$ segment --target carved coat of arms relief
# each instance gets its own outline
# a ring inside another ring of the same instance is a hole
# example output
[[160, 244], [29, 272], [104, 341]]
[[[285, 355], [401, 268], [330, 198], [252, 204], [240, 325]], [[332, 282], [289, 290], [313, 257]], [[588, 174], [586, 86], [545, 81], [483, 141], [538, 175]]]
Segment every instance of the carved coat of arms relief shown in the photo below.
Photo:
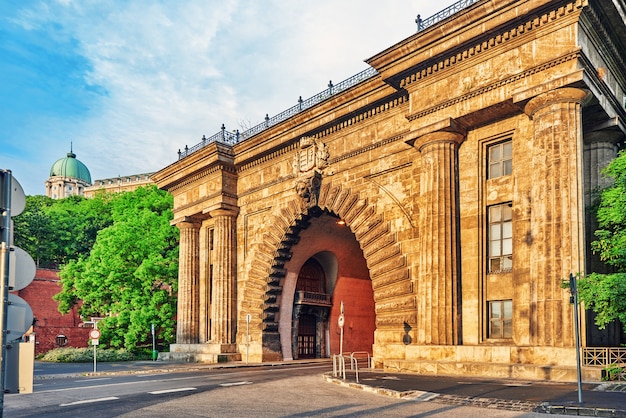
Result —
[[310, 137], [305, 136], [300, 139], [299, 146], [295, 153], [293, 163], [293, 167], [296, 178], [295, 190], [298, 195], [302, 199], [304, 204], [309, 208], [317, 205], [321, 180], [323, 174], [333, 174], [328, 172], [328, 160], [330, 155], [325, 144]]

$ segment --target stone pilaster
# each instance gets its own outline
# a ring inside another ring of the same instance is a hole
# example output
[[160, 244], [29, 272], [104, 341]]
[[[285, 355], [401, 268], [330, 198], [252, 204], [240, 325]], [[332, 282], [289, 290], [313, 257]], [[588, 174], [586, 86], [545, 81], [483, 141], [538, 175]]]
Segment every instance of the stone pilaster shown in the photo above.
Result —
[[419, 203], [420, 259], [417, 291], [418, 309], [417, 344], [451, 345], [460, 343], [460, 314], [459, 293], [460, 289], [458, 224], [459, 220], [458, 203], [457, 148], [464, 139], [462, 134], [451, 132], [438, 131], [424, 135], [417, 139], [414, 145], [421, 154], [420, 192]]
[[210, 212], [211, 217], [215, 219], [214, 228], [214, 252], [213, 275], [211, 328], [212, 342], [220, 344], [231, 344], [235, 343], [236, 332], [237, 292], [236, 267], [236, 254], [237, 250], [236, 239], [236, 220], [237, 212], [232, 210], [219, 209]]
[[180, 231], [179, 258], [178, 294], [177, 315], [177, 329], [176, 340], [177, 344], [197, 344], [199, 341], [199, 239], [200, 223], [192, 220], [186, 220], [176, 224]]
[[530, 100], [525, 108], [525, 113], [533, 120], [533, 148], [532, 165], [528, 173], [541, 181], [534, 181], [530, 197], [532, 206], [530, 233], [526, 240], [530, 246], [530, 317], [529, 326], [530, 344], [542, 346], [563, 346], [570, 347], [574, 345], [572, 307], [569, 302], [569, 290], [561, 288], [562, 281], [568, 279], [570, 273], [584, 273], [584, 227], [582, 145], [582, 105], [587, 97], [587, 92], [574, 88], [562, 88], [542, 94]]

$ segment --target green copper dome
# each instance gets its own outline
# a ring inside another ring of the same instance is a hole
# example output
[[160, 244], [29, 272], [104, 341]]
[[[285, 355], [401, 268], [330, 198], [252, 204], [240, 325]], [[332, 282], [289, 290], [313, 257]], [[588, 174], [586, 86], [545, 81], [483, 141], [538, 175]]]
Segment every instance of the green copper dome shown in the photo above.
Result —
[[76, 155], [70, 151], [65, 158], [61, 158], [54, 163], [50, 171], [50, 177], [59, 176], [78, 179], [90, 184], [91, 184], [91, 176], [89, 171], [85, 164], [76, 159]]

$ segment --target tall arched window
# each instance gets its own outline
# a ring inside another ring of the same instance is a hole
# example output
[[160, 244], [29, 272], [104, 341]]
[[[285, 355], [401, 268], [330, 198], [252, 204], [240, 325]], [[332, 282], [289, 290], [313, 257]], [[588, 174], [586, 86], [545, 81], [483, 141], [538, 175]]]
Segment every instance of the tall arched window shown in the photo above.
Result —
[[326, 283], [324, 270], [318, 262], [311, 258], [303, 265], [299, 273], [295, 291], [313, 292], [318, 293], [326, 293]]

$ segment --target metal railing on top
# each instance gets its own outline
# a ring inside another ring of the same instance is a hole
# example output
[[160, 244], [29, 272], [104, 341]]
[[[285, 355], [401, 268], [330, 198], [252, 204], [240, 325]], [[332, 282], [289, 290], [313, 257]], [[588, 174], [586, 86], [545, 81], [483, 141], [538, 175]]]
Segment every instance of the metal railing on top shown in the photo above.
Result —
[[344, 91], [378, 74], [376, 69], [371, 67], [335, 85], [330, 81], [327, 89], [305, 100], [299, 97], [298, 104], [272, 117], [266, 116], [265, 121], [241, 133], [237, 130], [234, 132], [228, 132], [223, 124], [221, 128], [221, 131], [209, 137], [203, 137], [201, 142], [191, 147], [186, 147], [182, 150], [178, 150], [178, 158], [180, 159], [185, 157], [213, 142], [217, 142], [232, 145], [245, 140], [293, 116], [318, 104], [334, 95]]
[[417, 28], [417, 32], [424, 30], [429, 27], [432, 26], [462, 10], [481, 0], [461, 0], [457, 2], [437, 13], [436, 14], [425, 19], [421, 19], [420, 15], [418, 15], [416, 20]]
[[[377, 75], [378, 71], [371, 67], [335, 85], [330, 81], [327, 89], [305, 100], [300, 96], [296, 105], [272, 117], [266, 114], [265, 121], [241, 133], [237, 130], [230, 132], [226, 130], [224, 124], [222, 124], [221, 131], [209, 137], [203, 136], [201, 142], [191, 147], [186, 145], [184, 149], [178, 151], [178, 160], [184, 158], [212, 143], [216, 142], [231, 145], [241, 142], [279, 123], [284, 121], [297, 114], [318, 104], [334, 95], [344, 91], [360, 83]], [[418, 14], [416, 21], [418, 27], [418, 32], [432, 26], [480, 0], [461, 0], [432, 16], [422, 20]]]

